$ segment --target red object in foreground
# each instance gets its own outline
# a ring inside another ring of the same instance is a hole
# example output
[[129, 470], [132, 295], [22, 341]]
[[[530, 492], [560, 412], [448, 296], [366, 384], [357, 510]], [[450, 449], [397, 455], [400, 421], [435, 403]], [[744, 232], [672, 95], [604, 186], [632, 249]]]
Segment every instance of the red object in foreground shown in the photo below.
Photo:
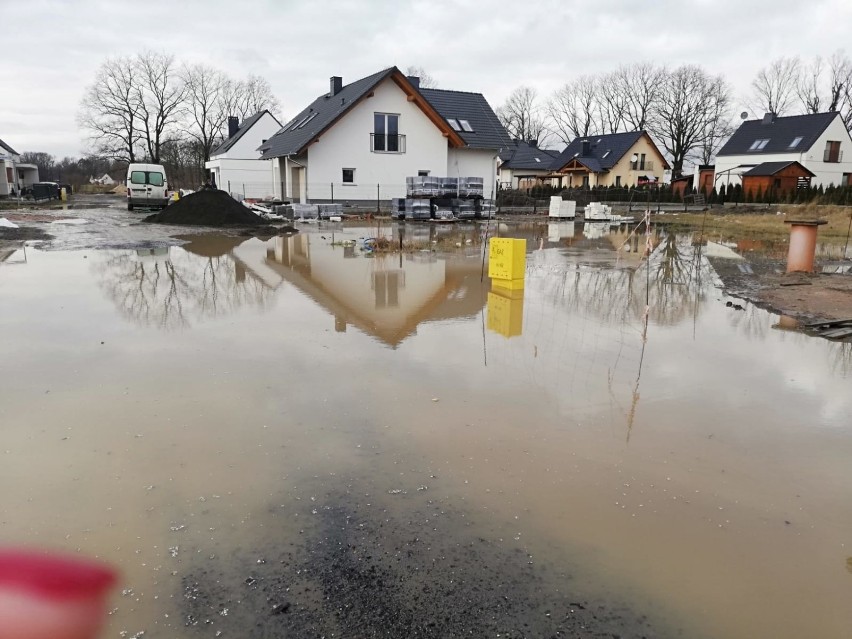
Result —
[[0, 550], [0, 639], [95, 639], [103, 623], [108, 592], [117, 580], [116, 572], [105, 564], [71, 556], [60, 556], [28, 550]]

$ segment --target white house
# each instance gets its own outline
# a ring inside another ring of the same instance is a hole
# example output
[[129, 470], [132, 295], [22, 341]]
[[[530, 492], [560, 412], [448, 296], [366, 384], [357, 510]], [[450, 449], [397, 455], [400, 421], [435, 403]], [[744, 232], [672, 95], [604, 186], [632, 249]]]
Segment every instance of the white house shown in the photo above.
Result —
[[91, 184], [95, 184], [107, 186], [115, 186], [118, 182], [111, 177], [107, 172], [103, 176], [99, 177], [90, 177], [89, 182]]
[[331, 77], [329, 92], [320, 96], [261, 146], [262, 158], [272, 160], [277, 194], [301, 202], [326, 200], [371, 201], [405, 197], [407, 176], [483, 177], [485, 197], [494, 192], [498, 155], [511, 141], [485, 98], [477, 93], [419, 88], [419, 78], [406, 76], [395, 66], [344, 86], [341, 77]]
[[537, 144], [533, 141], [514, 140], [512, 146], [500, 152], [500, 162], [498, 170], [500, 187], [506, 189], [525, 189], [550, 183], [550, 166], [554, 159], [559, 155], [559, 151], [552, 151], [538, 148]]
[[815, 175], [811, 181], [812, 186], [847, 185], [852, 184], [852, 139], [839, 113], [831, 112], [785, 117], [778, 117], [773, 114], [767, 114], [760, 120], [745, 121], [720, 150], [716, 157], [715, 170], [715, 186], [742, 184], [741, 175], [765, 163], [788, 162], [798, 162]]
[[228, 118], [229, 137], [211, 153], [211, 159], [204, 164], [210, 179], [218, 188], [252, 198], [267, 198], [275, 195], [271, 160], [261, 160], [258, 148], [270, 138], [281, 128], [281, 124], [267, 109], [246, 119], [241, 124], [234, 115]]
[[39, 181], [38, 167], [34, 164], [21, 163], [19, 154], [0, 138], [0, 196], [18, 195], [33, 184]]

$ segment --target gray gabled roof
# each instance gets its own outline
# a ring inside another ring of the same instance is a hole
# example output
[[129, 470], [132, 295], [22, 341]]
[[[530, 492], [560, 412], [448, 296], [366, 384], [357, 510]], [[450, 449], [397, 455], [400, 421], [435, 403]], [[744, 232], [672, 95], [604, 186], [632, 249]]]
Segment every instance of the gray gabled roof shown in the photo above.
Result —
[[264, 110], [253, 115], [243, 121], [234, 135], [226, 140], [213, 151], [211, 153], [211, 157], [225, 153], [234, 146], [249, 129], [267, 113], [281, 126], [277, 119], [270, 111]]
[[[259, 147], [262, 152], [261, 159], [265, 159], [297, 154], [317, 136], [332, 124], [380, 82], [391, 75], [397, 68], [391, 67], [346, 85], [335, 95], [324, 94], [315, 99], [311, 104], [285, 125], [272, 137]], [[300, 126], [299, 124], [310, 116], [314, 116]]]
[[16, 155], [20, 155], [13, 149], [9, 146], [1, 139], [0, 140], [0, 147], [1, 147], [11, 154]]
[[742, 174], [743, 177], [748, 176], [772, 176], [791, 165], [796, 165], [811, 177], [815, 177], [815, 174], [796, 161], [778, 161], [774, 162], [765, 162], [758, 165], [746, 172]]
[[[433, 117], [445, 119], [440, 125], [446, 127], [454, 145], [464, 144], [467, 148], [492, 149], [497, 150], [511, 145], [511, 140], [482, 94], [434, 89], [419, 89], [413, 85], [409, 88], [415, 100], [426, 100], [419, 105], [428, 113], [437, 112]], [[408, 86], [407, 82], [396, 67], [391, 67], [346, 85], [335, 95], [323, 94], [317, 98], [264, 144], [259, 148], [262, 152], [261, 159], [300, 154], [314, 139], [331, 126], [355, 104], [381, 82], [395, 74]], [[457, 131], [447, 122], [447, 118], [463, 119], [469, 121], [473, 132]]]
[[476, 149], [496, 149], [507, 148], [512, 145], [512, 141], [491, 107], [482, 94], [458, 91], [424, 88], [419, 91], [426, 99], [445, 119], [466, 120], [471, 125], [472, 131], [456, 130], [468, 147]]
[[[798, 154], [809, 150], [829, 125], [839, 114], [835, 112], [783, 117], [775, 117], [773, 121], [765, 124], [763, 119], [745, 121], [729, 139], [716, 155], [718, 156], [791, 153]], [[768, 140], [762, 149], [750, 150], [757, 140]], [[789, 146], [798, 137], [802, 138], [793, 148]]]
[[500, 157], [503, 162], [501, 166], [516, 170], [548, 170], [555, 157], [559, 156], [559, 152], [539, 148], [522, 140], [515, 140], [512, 146], [504, 150], [500, 153]]
[[[607, 171], [615, 165], [645, 133], [644, 131], [636, 131], [632, 132], [598, 135], [593, 135], [575, 138], [553, 161], [550, 167], [553, 171], [558, 171], [571, 161], [575, 159], [594, 172], [600, 172]], [[590, 151], [588, 155], [582, 155], [583, 140], [588, 140], [590, 144]]]

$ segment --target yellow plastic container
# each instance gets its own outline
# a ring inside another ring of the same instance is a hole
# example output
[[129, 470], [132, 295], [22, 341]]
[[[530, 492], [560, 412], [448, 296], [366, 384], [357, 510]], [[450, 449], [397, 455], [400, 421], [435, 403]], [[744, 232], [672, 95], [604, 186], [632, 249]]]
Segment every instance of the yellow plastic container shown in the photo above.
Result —
[[[513, 288], [501, 282], [519, 280], [523, 281], [525, 273], [526, 251], [526, 240], [511, 238], [494, 238], [490, 240], [489, 257], [489, 277], [493, 280], [499, 280], [504, 288]], [[520, 288], [524, 288], [522, 282]]]
[[523, 306], [524, 302], [523, 289], [510, 290], [492, 285], [492, 290], [488, 293], [487, 306], [487, 326], [489, 330], [509, 338], [521, 335], [523, 328]]

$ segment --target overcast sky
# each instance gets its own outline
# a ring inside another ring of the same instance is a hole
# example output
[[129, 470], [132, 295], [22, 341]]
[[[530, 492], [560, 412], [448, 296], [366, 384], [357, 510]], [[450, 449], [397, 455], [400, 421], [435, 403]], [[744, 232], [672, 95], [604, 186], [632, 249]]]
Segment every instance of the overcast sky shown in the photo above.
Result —
[[175, 54], [181, 61], [210, 63], [238, 78], [253, 72], [267, 77], [280, 101], [286, 119], [328, 88], [328, 76], [341, 75], [346, 83], [391, 65], [424, 67], [443, 88], [482, 92], [495, 109], [516, 86], [527, 84], [544, 96], [579, 74], [609, 70], [624, 62], [647, 61], [672, 64], [697, 63], [728, 78], [739, 95], [744, 95], [755, 72], [773, 57], [795, 55], [809, 58], [845, 47], [852, 54], [852, 0], [600, 0], [591, 3], [571, 0], [352, 1], [284, 0], [191, 1], [0, 0], [3, 52], [0, 64], [0, 137], [18, 151], [45, 151], [60, 157], [81, 155], [87, 147], [75, 120], [83, 91], [104, 59], [152, 48]]

